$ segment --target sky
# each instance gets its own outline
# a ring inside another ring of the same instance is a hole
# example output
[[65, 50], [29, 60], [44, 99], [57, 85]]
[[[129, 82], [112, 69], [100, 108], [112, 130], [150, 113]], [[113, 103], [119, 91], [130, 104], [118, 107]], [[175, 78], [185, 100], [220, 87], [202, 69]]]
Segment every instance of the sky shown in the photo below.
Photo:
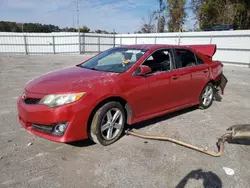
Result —
[[[147, 18], [148, 11], [152, 11], [158, 8], [157, 0], [79, 0], [79, 20], [80, 26], [86, 25], [88, 27], [92, 30], [98, 30], [96, 29], [106, 30], [110, 32], [114, 30], [119, 33], [132, 33], [139, 30], [143, 18]], [[20, 23], [28, 22], [37, 23], [58, 25], [60, 28], [77, 26], [76, 0], [0, 0], [0, 21], [12, 21]], [[190, 15], [188, 20], [185, 24], [185, 28], [192, 28], [193, 23]]]

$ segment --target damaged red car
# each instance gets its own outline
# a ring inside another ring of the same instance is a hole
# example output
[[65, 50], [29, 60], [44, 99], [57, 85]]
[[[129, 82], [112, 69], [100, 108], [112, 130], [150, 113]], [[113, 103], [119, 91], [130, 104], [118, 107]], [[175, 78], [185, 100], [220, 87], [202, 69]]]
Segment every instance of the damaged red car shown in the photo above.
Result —
[[223, 74], [223, 64], [217, 61], [213, 61], [212, 58], [216, 51], [216, 45], [194, 45], [184, 46], [162, 45], [129, 45], [109, 49], [89, 59], [78, 65], [48, 73], [30, 81], [25, 86], [25, 90], [22, 95], [18, 98], [17, 107], [19, 120], [25, 129], [34, 134], [43, 138], [58, 142], [70, 142], [90, 138], [95, 142], [104, 145], [108, 145], [113, 143], [118, 140], [124, 129], [125, 124], [129, 125], [158, 116], [192, 106], [198, 105], [202, 109], [206, 109], [212, 105], [216, 87], [223, 92], [227, 82], [227, 80]]

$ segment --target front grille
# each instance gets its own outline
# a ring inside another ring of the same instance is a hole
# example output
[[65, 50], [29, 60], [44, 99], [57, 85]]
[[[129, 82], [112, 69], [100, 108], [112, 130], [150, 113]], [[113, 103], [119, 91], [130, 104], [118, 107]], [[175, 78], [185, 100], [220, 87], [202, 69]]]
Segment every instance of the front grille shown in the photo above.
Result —
[[36, 124], [32, 124], [32, 126], [33, 128], [44, 132], [51, 133], [52, 133], [53, 129], [53, 126], [43, 125]]
[[27, 104], [38, 104], [41, 99], [33, 98], [28, 98], [23, 101]]

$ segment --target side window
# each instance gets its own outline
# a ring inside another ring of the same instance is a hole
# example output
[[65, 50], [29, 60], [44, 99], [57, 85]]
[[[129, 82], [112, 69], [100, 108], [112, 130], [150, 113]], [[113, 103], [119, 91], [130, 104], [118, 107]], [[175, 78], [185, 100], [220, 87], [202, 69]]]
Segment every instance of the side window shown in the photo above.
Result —
[[195, 54], [192, 52], [186, 49], [176, 49], [176, 53], [179, 60], [179, 68], [189, 67], [191, 66], [195, 66], [197, 64]]
[[171, 69], [171, 61], [170, 50], [160, 50], [155, 52], [151, 55], [151, 56], [147, 58], [147, 60], [142, 64], [148, 66], [152, 69], [152, 73], [160, 72], [164, 72], [172, 70]]
[[204, 64], [203, 60], [197, 55], [196, 56], [198, 66], [199, 65]]

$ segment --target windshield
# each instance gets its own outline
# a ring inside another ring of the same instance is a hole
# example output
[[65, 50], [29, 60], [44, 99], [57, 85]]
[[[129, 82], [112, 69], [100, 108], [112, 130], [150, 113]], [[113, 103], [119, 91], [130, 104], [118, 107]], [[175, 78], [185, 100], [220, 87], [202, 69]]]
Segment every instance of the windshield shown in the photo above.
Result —
[[81, 65], [81, 67], [89, 69], [102, 71], [109, 72], [121, 73], [126, 71], [136, 62], [145, 54], [147, 50], [142, 49], [126, 48], [113, 48], [111, 49], [106, 51], [87, 61]]

